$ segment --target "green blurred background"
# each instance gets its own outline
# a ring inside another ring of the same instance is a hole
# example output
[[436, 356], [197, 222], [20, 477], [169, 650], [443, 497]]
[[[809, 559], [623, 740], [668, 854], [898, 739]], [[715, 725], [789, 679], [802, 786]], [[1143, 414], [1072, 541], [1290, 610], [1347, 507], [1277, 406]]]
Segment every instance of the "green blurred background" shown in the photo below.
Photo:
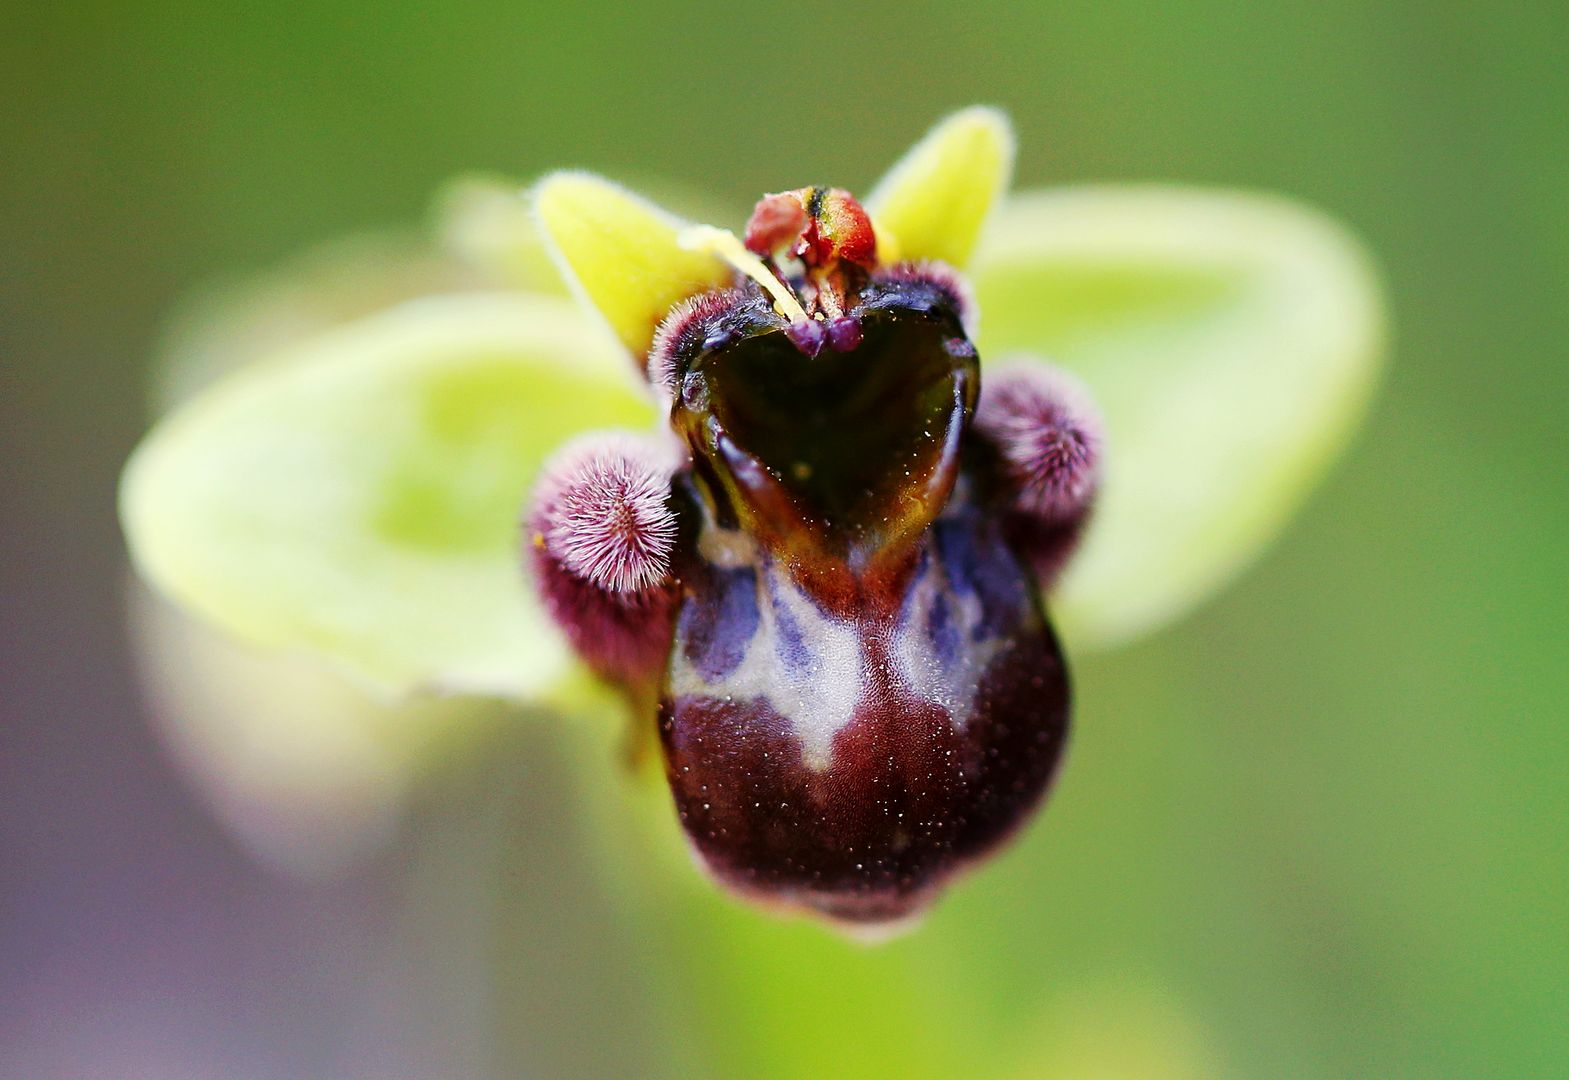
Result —
[[[1546, 1076], [1566, 1069], [1569, 612], [1565, 428], [1569, 333], [1569, 21], [1549, 4], [930, 4], [790, 7], [364, 3], [214, 5], [148, 1], [10, 6], [0, 18], [0, 401], [4, 728], [0, 751], [0, 1074], [22, 1077], [590, 1076], [595, 1075]], [[562, 164], [708, 191], [739, 214], [757, 192], [821, 179], [863, 187], [938, 115], [973, 101], [1006, 106], [1021, 132], [1020, 184], [1143, 178], [1267, 188], [1318, 204], [1356, 227], [1383, 263], [1394, 313], [1394, 361], [1367, 428], [1301, 519], [1238, 586], [1157, 638], [1079, 663], [1078, 741], [1053, 806], [1012, 854], [956, 894], [919, 934], [873, 953], [733, 907], [689, 876], [605, 872], [602, 853], [631, 862], [650, 812], [624, 813], [594, 734], [588, 752], [532, 723], [432, 780], [392, 851], [345, 877], [308, 882], [266, 871], [213, 822], [151, 734], [128, 661], [113, 493], [118, 467], [146, 424], [148, 369], [171, 304], [209, 279], [255, 271], [341, 232], [419, 222], [442, 180], [477, 167], [522, 177]], [[624, 849], [604, 828], [634, 818]]]

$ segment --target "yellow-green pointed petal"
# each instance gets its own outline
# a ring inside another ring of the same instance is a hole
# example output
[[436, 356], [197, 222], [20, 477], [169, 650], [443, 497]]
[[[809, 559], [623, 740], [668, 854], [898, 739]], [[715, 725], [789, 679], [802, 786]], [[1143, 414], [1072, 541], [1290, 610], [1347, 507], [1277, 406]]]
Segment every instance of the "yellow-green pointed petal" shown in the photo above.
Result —
[[1003, 196], [1011, 179], [1015, 143], [1011, 125], [1004, 114], [993, 108], [975, 107], [957, 113], [941, 122], [891, 169], [866, 202], [878, 231], [884, 259], [937, 259], [962, 268], [969, 260], [990, 212]]
[[989, 361], [1024, 352], [1054, 361], [1080, 374], [1095, 394], [1107, 422], [1105, 482], [1090, 528], [1055, 601], [1059, 614], [1077, 643], [1106, 645], [1124, 641], [1174, 618], [1239, 572], [1281, 528], [1344, 444], [1364, 410], [1382, 356], [1383, 312], [1379, 283], [1361, 246], [1334, 221], [1286, 200], [1254, 195], [1151, 186], [1072, 189], [1026, 195], [1008, 203], [970, 275], [981, 310], [981, 352]]
[[734, 272], [726, 263], [710, 253], [685, 249], [677, 242], [683, 223], [651, 204], [598, 176], [580, 173], [557, 173], [542, 180], [534, 192], [534, 205], [541, 228], [558, 255], [566, 274], [589, 304], [599, 311], [624, 345], [638, 357], [647, 352], [659, 323], [675, 304], [695, 294], [731, 284]]
[[132, 456], [121, 484], [121, 513], [133, 559], [143, 576], [180, 605], [252, 643], [324, 655], [371, 685], [395, 693], [426, 687], [533, 698], [549, 694], [572, 666], [564, 643], [545, 621], [522, 570], [518, 519], [538, 466], [563, 440], [586, 428], [647, 425], [655, 412], [625, 370], [624, 357], [591, 330], [569, 300], [483, 294], [418, 300], [309, 339], [210, 388], [160, 423]]

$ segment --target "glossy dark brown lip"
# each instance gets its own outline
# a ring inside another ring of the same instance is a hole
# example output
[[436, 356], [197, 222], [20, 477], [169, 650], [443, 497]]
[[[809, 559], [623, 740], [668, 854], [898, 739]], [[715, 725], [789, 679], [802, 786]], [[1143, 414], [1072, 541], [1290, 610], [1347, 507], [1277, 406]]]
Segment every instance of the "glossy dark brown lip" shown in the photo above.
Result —
[[782, 331], [756, 334], [699, 357], [683, 377], [687, 392], [673, 410], [673, 421], [697, 454], [712, 466], [708, 479], [750, 529], [781, 548], [795, 548], [800, 557], [832, 560], [863, 568], [880, 557], [895, 558], [946, 503], [957, 475], [959, 448], [979, 388], [975, 350], [928, 313], [873, 310], [859, 322], [861, 341], [848, 352], [824, 349], [808, 357]]

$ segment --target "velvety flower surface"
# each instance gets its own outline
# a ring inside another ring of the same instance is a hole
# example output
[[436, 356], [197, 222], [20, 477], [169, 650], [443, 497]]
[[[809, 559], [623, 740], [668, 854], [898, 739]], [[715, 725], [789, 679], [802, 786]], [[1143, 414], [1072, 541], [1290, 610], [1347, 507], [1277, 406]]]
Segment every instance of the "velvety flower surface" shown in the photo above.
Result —
[[584, 668], [623, 691], [635, 730], [658, 739], [677, 812], [700, 862], [722, 883], [757, 900], [867, 927], [917, 914], [952, 876], [998, 846], [1040, 801], [1059, 763], [1068, 725], [1069, 681], [1045, 596], [1078, 648], [1117, 643], [1168, 620], [1237, 570], [1275, 532], [1346, 436], [1370, 387], [1379, 345], [1378, 294], [1360, 251], [1328, 221], [1277, 199], [1152, 187], [1071, 189], [1006, 198], [1013, 137], [999, 113], [974, 108], [944, 121], [861, 200], [843, 187], [804, 187], [764, 195], [737, 232], [684, 223], [597, 176], [556, 173], [526, 195], [544, 243], [581, 307], [554, 293], [512, 198], [472, 191], [445, 226], [481, 269], [442, 291], [305, 334], [196, 396], [157, 426], [127, 467], [121, 509], [140, 572], [179, 605], [257, 644], [320, 654], [373, 688], [498, 694], [573, 712]]

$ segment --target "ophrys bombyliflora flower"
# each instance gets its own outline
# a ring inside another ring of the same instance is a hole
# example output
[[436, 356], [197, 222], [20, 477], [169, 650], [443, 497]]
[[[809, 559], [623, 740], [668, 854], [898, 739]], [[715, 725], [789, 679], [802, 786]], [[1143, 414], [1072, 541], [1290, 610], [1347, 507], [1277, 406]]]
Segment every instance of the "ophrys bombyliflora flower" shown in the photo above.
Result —
[[[1065, 681], [1037, 596], [1063, 569], [1102, 471], [1105, 491], [1058, 602], [1078, 643], [1120, 639], [1169, 617], [1239, 565], [1278, 524], [1348, 427], [1376, 353], [1376, 299], [1356, 249], [1316, 217], [1266, 199], [1154, 189], [1098, 189], [1015, 199], [983, 243], [980, 226], [1006, 185], [1011, 136], [997, 113], [973, 109], [942, 124], [865, 201], [830, 187], [767, 196], [740, 235], [683, 225], [608, 182], [559, 173], [533, 189], [532, 204], [569, 277], [637, 362], [618, 361], [555, 299], [495, 294], [430, 297], [342, 327], [215, 388], [161, 426], [135, 458], [124, 489], [128, 534], [143, 573], [188, 607], [253, 640], [320, 651], [393, 691], [426, 685], [551, 700], [567, 640], [637, 699], [639, 720], [652, 728], [662, 706], [678, 801], [706, 862], [739, 888], [843, 919], [880, 920], [920, 906], [941, 879], [1005, 833], [1045, 784], [1065, 721]], [[859, 764], [863, 794], [902, 774], [899, 792], [812, 815], [841, 791], [854, 746], [895, 748], [905, 754]], [[715, 768], [750, 746], [760, 763], [731, 774], [729, 802], [681, 792], [702, 759]], [[526, 541], [543, 602], [518, 572], [516, 508], [534, 490]], [[1004, 687], [1004, 656], [1031, 653], [1031, 701]], [[1086, 386], [1039, 361], [1060, 356], [1105, 407], [1108, 455]], [[717, 814], [750, 811], [761, 832], [744, 841]], [[1032, 722], [991, 724], [1005, 696]], [[634, 370], [651, 390], [641, 399], [616, 380]], [[767, 706], [741, 724], [740, 689]], [[805, 866], [796, 840], [823, 861]], [[985, 796], [994, 780], [1015, 799]], [[547, 610], [566, 634], [544, 630]]]
[[[1080, 529], [1093, 495], [1101, 433], [1085, 394], [1052, 369], [1018, 367], [982, 384], [966, 286], [949, 263], [900, 258], [897, 228], [875, 220], [847, 190], [813, 186], [761, 198], [741, 238], [709, 227], [672, 233], [670, 262], [691, 251], [716, 255], [715, 287], [678, 301], [647, 340], [629, 341], [666, 407], [673, 448], [614, 435], [574, 447], [548, 470], [530, 522], [534, 564], [547, 608], [591, 667], [625, 684], [637, 709], [656, 713], [666, 772], [683, 826], [702, 863], [725, 885], [768, 903], [795, 906], [853, 924], [881, 924], [916, 914], [950, 876], [997, 846], [1043, 797], [1063, 749], [1068, 723], [1068, 680], [1062, 655], [1039, 601]], [[584, 206], [621, 197], [594, 179], [556, 177], [540, 192], [541, 219], [570, 269], [600, 265], [600, 250], [583, 259], [576, 244]], [[965, 138], [994, 160], [1007, 155], [1003, 129], [974, 117]]]

